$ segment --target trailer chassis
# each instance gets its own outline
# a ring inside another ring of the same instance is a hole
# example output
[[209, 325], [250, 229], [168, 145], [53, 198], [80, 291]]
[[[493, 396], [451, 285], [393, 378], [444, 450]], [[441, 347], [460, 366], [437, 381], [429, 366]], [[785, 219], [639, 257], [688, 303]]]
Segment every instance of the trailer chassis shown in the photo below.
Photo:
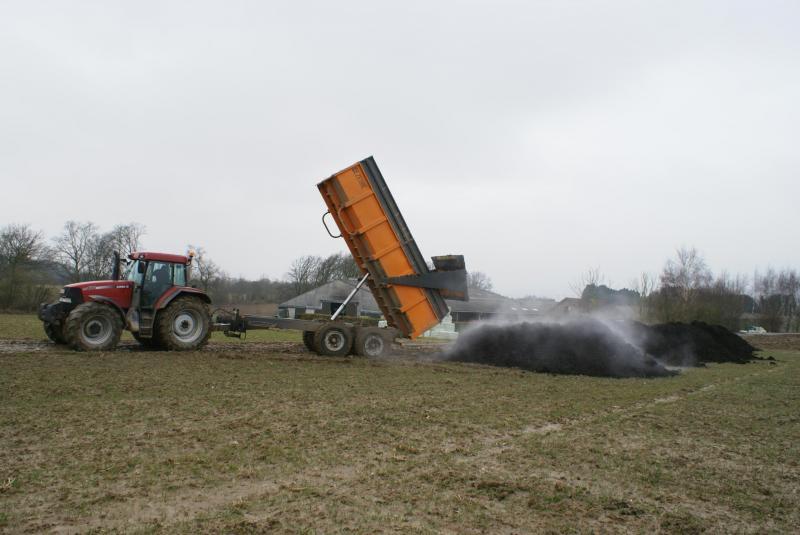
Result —
[[341, 356], [352, 354], [368, 357], [380, 357], [386, 355], [392, 343], [403, 335], [397, 328], [388, 327], [365, 326], [337, 319], [364, 284], [369, 275], [365, 274], [329, 320], [312, 320], [253, 315], [241, 315], [238, 309], [232, 310], [232, 315], [220, 317], [214, 325], [215, 330], [222, 331], [226, 336], [240, 338], [250, 330], [275, 329], [297, 330], [303, 332], [303, 341], [308, 349], [321, 355], [332, 356]]

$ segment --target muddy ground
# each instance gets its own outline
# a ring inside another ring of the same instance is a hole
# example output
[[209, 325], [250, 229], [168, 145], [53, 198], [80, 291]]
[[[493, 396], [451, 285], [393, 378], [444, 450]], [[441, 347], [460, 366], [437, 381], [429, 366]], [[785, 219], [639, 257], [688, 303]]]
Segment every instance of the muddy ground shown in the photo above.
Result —
[[38, 330], [31, 328], [31, 339], [0, 341], [0, 531], [11, 533], [129, 533], [400, 532], [428, 533], [633, 532], [689, 533], [712, 532], [792, 532], [799, 523], [800, 352], [771, 350], [778, 362], [757, 361], [747, 364], [714, 364], [660, 379], [613, 379], [541, 374], [468, 364], [438, 362], [429, 357], [440, 348], [425, 342], [397, 349], [394, 357], [376, 361], [358, 358], [327, 359], [307, 353], [299, 340], [216, 340], [204, 351], [189, 353], [142, 351], [131, 341], [119, 351], [100, 354], [73, 353], [35, 339]]

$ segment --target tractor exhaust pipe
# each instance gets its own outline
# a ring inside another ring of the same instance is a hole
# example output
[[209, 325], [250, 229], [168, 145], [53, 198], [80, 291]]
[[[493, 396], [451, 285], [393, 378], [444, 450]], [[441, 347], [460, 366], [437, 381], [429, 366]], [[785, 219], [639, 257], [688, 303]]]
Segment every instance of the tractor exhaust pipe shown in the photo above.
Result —
[[121, 264], [120, 253], [117, 251], [113, 251], [113, 256], [112, 279], [115, 280], [120, 280], [120, 262]]

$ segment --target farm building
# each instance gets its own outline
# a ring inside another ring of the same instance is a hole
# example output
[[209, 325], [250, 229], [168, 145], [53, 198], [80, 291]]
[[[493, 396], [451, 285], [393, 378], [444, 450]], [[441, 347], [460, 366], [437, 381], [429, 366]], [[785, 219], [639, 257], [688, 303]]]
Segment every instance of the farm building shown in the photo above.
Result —
[[469, 292], [469, 301], [446, 301], [450, 309], [453, 320], [456, 324], [479, 320], [496, 319], [518, 319], [528, 317], [539, 316], [539, 310], [525, 306], [518, 301], [490, 291], [471, 288]]
[[[332, 281], [295, 297], [278, 305], [278, 315], [282, 317], [294, 318], [306, 314], [333, 314], [359, 282], [354, 279]], [[368, 287], [364, 285], [357, 293], [347, 306], [344, 312], [345, 316], [367, 316], [379, 318], [382, 314]]]
[[[484, 319], [514, 319], [539, 315], [539, 310], [522, 305], [517, 301], [489, 291], [474, 289], [469, 289], [470, 298], [468, 302], [448, 300], [446, 302], [450, 309], [453, 322], [457, 324]], [[357, 284], [355, 279], [333, 281], [295, 297], [279, 305], [278, 312], [280, 316], [293, 318], [306, 314], [333, 314]], [[368, 287], [364, 285], [348, 305], [344, 315], [353, 316], [369, 316], [379, 318], [382, 314]]]

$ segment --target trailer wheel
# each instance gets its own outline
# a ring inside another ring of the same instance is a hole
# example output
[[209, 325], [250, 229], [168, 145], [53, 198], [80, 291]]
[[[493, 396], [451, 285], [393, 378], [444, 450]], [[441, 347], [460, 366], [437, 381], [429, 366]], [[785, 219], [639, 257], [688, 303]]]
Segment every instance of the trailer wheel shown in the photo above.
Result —
[[76, 350], [89, 351], [105, 351], [113, 349], [119, 341], [122, 331], [122, 320], [119, 313], [108, 305], [97, 302], [88, 302], [79, 305], [69, 313], [64, 328], [64, 335], [67, 342]]
[[155, 338], [168, 350], [196, 350], [207, 343], [211, 333], [210, 325], [211, 321], [208, 306], [198, 298], [185, 296], [177, 298], [158, 314]]
[[365, 328], [357, 329], [354, 345], [355, 354], [360, 356], [374, 358], [386, 355], [390, 344], [381, 329], [376, 327]]
[[44, 322], [44, 330], [46, 334], [50, 340], [57, 344], [65, 344], [66, 342], [64, 335], [63, 326], [60, 322]]
[[314, 335], [314, 350], [321, 355], [330, 356], [344, 356], [349, 353], [353, 343], [353, 338], [350, 329], [337, 325], [326, 325], [318, 329]]
[[304, 345], [309, 351], [316, 352], [314, 345], [314, 331], [303, 331], [302, 337]]

